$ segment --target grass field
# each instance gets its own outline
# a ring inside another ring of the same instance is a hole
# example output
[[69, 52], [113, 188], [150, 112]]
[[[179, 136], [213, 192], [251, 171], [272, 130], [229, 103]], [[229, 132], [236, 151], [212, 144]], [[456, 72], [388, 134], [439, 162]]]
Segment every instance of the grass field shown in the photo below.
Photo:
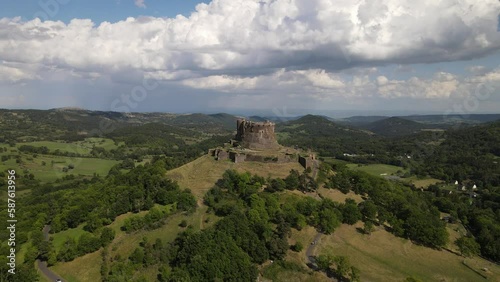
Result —
[[344, 203], [346, 199], [352, 199], [358, 203], [362, 202], [363, 200], [361, 196], [354, 193], [352, 191], [346, 194], [345, 194], [340, 191], [336, 189], [329, 189], [322, 187], [318, 189], [318, 193], [322, 195], [323, 197], [337, 202]]
[[351, 169], [356, 170], [363, 171], [375, 176], [379, 176], [396, 174], [397, 171], [406, 171], [401, 167], [383, 164], [377, 164], [363, 165], [359, 166], [358, 164], [347, 164], [347, 166]]
[[[108, 173], [110, 168], [120, 161], [92, 158], [76, 158], [60, 156], [40, 155], [30, 161], [25, 154], [22, 158], [23, 162], [22, 166], [18, 164], [13, 159], [6, 161], [5, 164], [0, 164], [0, 169], [5, 168], [27, 169], [31, 173], [35, 174], [35, 179], [39, 179], [43, 182], [50, 182], [69, 174], [89, 176], [93, 176], [94, 173], [104, 176]], [[67, 172], [63, 172], [63, 168], [71, 164], [74, 164], [74, 169], [72, 169]]]
[[411, 177], [407, 179], [412, 183], [418, 188], [428, 188], [430, 185], [438, 183], [443, 181], [438, 179], [432, 178], [418, 179], [415, 177]]
[[100, 267], [102, 262], [101, 251], [97, 251], [78, 258], [70, 262], [63, 263], [59, 263], [56, 265], [49, 268], [58, 274], [63, 277], [65, 281], [70, 282], [101, 281], [100, 271]]
[[[52, 151], [58, 150], [65, 152], [77, 153], [83, 155], [89, 155], [93, 146], [102, 147], [108, 150], [115, 149], [118, 147], [112, 139], [98, 138], [88, 138], [83, 141], [68, 143], [48, 141], [43, 141], [19, 143], [15, 147], [11, 147], [1, 142], [0, 147], [7, 147], [9, 151], [0, 153], [0, 155], [20, 155], [23, 163], [17, 163], [15, 158], [11, 157], [10, 159], [0, 163], [0, 171], [4, 171], [8, 169], [14, 169], [20, 172], [27, 171], [34, 174], [36, 179], [46, 182], [50, 182], [69, 174], [91, 176], [96, 173], [102, 176], [106, 175], [111, 167], [119, 162], [118, 161], [93, 158], [81, 158], [39, 154], [35, 157], [31, 154], [18, 152], [18, 147], [24, 145], [41, 146], [45, 146]], [[63, 168], [72, 164], [76, 167], [64, 174]]]
[[316, 235], [318, 231], [313, 227], [307, 226], [299, 231], [292, 227], [291, 235], [288, 243], [292, 246], [299, 242], [303, 245], [304, 249], [300, 252], [297, 252], [290, 250], [287, 253], [286, 260], [294, 262], [302, 265], [307, 268], [306, 251], [309, 246], [311, 242], [313, 242]]
[[324, 157], [323, 160], [325, 163], [334, 164], [350, 164], [350, 163], [344, 160], [338, 159], [331, 157]]
[[34, 142], [30, 142], [18, 143], [16, 145], [17, 149], [23, 145], [28, 145], [38, 147], [44, 146], [48, 148], [51, 152], [58, 150], [62, 152], [75, 153], [83, 155], [88, 155], [91, 150], [91, 146], [90, 148], [77, 143], [68, 143], [49, 141], [38, 141]]
[[[410, 241], [396, 237], [382, 229], [378, 228], [370, 235], [365, 235], [358, 232], [355, 227], [361, 227], [362, 223], [355, 226], [343, 225], [331, 235], [322, 237], [318, 245], [318, 253], [325, 252], [330, 252], [335, 255], [349, 256], [351, 264], [361, 269], [361, 281], [401, 281], [410, 275], [423, 281], [468, 281], [486, 281], [482, 277], [463, 265], [464, 258], [449, 252], [436, 250], [416, 245]], [[500, 267], [482, 259], [467, 259], [467, 264], [474, 265], [481, 272], [480, 268], [487, 267], [491, 272], [487, 274], [490, 282], [500, 278]]]
[[58, 252], [59, 252], [62, 246], [67, 239], [68, 238], [73, 238], [76, 242], [80, 237], [82, 235], [89, 232], [83, 230], [84, 223], [83, 225], [80, 225], [76, 228], [66, 230], [55, 234], [51, 234], [50, 237], [53, 238], [53, 243], [57, 253]]
[[241, 163], [233, 163], [229, 161], [217, 161], [211, 156], [205, 155], [183, 166], [167, 172], [167, 175], [171, 178], [179, 182], [181, 188], [189, 188], [197, 198], [202, 198], [205, 193], [211, 188], [212, 188], [218, 179], [220, 179], [225, 170], [230, 169], [234, 169], [240, 172], [250, 171], [253, 174], [257, 174], [264, 177], [279, 177], [283, 178], [287, 176], [292, 168], [303, 172], [303, 168], [298, 162], [278, 164], [272, 163], [245, 162]]
[[23, 145], [29, 145], [37, 147], [45, 146], [52, 152], [58, 150], [62, 152], [75, 153], [82, 155], [89, 155], [93, 147], [101, 147], [107, 150], [116, 149], [120, 144], [117, 145], [113, 140], [104, 138], [87, 138], [82, 141], [68, 143], [64, 142], [46, 141], [25, 142], [21, 143], [17, 143], [16, 146], [18, 148]]
[[302, 270], [299, 271], [286, 269], [283, 268], [277, 263], [267, 265], [261, 270], [261, 274], [265, 277], [261, 277], [258, 281], [268, 282], [275, 281], [298, 282], [322, 282], [333, 281], [322, 273], [318, 272], [314, 272], [306, 267]]

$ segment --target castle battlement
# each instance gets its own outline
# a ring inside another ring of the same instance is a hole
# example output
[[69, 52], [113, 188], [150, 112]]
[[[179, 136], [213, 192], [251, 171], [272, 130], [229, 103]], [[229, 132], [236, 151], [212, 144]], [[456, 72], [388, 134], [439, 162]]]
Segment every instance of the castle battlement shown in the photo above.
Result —
[[269, 121], [263, 122], [256, 122], [248, 121], [244, 119], [237, 119], [237, 133], [235, 138], [243, 147], [253, 149], [276, 149], [280, 147], [276, 140], [275, 133], [275, 124]]
[[312, 154], [306, 157], [300, 155], [300, 152], [295, 149], [281, 147], [277, 142], [275, 135], [275, 124], [269, 121], [261, 122], [254, 122], [243, 119], [237, 119], [237, 133], [234, 140], [232, 140], [223, 147], [208, 150], [209, 155], [214, 157], [217, 161], [223, 161], [230, 160], [236, 163], [251, 161], [269, 163], [280, 163], [299, 162], [305, 168], [312, 167], [316, 164], [315, 156]]

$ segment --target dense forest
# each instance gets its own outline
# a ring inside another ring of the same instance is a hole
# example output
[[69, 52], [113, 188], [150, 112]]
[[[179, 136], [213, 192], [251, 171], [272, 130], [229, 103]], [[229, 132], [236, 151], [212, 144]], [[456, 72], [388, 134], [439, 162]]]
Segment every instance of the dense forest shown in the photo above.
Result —
[[[24, 261], [24, 265], [31, 265], [36, 258], [47, 260], [50, 266], [58, 261], [68, 261], [106, 246], [113, 240], [114, 234], [107, 226], [119, 215], [129, 212], [138, 212], [142, 210], [150, 210], [154, 212], [155, 205], [166, 206], [172, 205], [168, 213], [193, 210], [196, 206], [196, 200], [189, 190], [181, 190], [176, 183], [164, 177], [166, 164], [161, 159], [154, 163], [136, 167], [128, 172], [113, 171], [105, 178], [95, 177], [89, 180], [70, 180], [57, 184], [47, 184], [40, 187], [25, 197], [19, 199], [18, 206], [24, 207], [17, 212], [18, 221], [16, 238], [17, 244], [30, 243]], [[58, 232], [75, 227], [84, 223], [84, 230], [89, 231], [77, 241], [70, 239], [64, 243], [64, 247], [59, 253], [55, 252], [53, 246], [48, 242], [43, 240], [42, 228], [46, 225], [51, 225], [51, 232]], [[164, 218], [160, 211], [158, 216], [150, 216], [149, 225]], [[2, 274], [6, 273], [6, 257], [2, 257]], [[1, 233], [1, 240], [6, 241], [8, 234]], [[6, 253], [7, 244], [3, 244], [2, 251]], [[6, 210], [2, 210], [2, 214], [6, 217]], [[30, 279], [22, 281], [36, 281]]]

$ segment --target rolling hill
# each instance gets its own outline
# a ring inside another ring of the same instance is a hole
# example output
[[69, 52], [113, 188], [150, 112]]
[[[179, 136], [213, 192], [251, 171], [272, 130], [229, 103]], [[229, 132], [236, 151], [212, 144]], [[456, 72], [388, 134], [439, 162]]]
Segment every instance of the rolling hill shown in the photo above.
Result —
[[392, 117], [380, 120], [368, 124], [362, 127], [367, 129], [376, 134], [389, 137], [396, 136], [401, 136], [414, 134], [418, 133], [424, 129], [435, 128], [435, 126], [427, 125], [417, 122], [405, 119], [398, 117]]
[[381, 141], [381, 139], [364, 130], [343, 125], [338, 124], [320, 116], [306, 115], [296, 120], [277, 124], [276, 129], [278, 136], [278, 141], [282, 144], [288, 146], [297, 146], [303, 149], [311, 149], [319, 153], [323, 156], [338, 156], [345, 153], [354, 154], [373, 154], [377, 152], [383, 151]]

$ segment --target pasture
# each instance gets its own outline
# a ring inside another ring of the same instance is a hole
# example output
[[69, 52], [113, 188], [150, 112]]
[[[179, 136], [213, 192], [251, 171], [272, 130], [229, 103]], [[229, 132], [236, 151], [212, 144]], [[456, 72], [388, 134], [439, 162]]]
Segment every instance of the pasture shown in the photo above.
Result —
[[[466, 282], [486, 280], [463, 264], [464, 258], [444, 250], [437, 250], [417, 245], [408, 240], [396, 237], [379, 227], [370, 235], [361, 234], [355, 228], [361, 228], [363, 224], [359, 223], [354, 226], [343, 225], [332, 234], [323, 236], [318, 245], [317, 253], [329, 252], [334, 255], [341, 255], [348, 256], [352, 264], [361, 269], [361, 281], [402, 281], [408, 277], [413, 277], [425, 281], [462, 281]], [[466, 259], [467, 265], [475, 265], [477, 271], [482, 272], [481, 267], [489, 268], [489, 273], [483, 272], [488, 276], [490, 281], [494, 281], [500, 277], [500, 267], [480, 258]]]

